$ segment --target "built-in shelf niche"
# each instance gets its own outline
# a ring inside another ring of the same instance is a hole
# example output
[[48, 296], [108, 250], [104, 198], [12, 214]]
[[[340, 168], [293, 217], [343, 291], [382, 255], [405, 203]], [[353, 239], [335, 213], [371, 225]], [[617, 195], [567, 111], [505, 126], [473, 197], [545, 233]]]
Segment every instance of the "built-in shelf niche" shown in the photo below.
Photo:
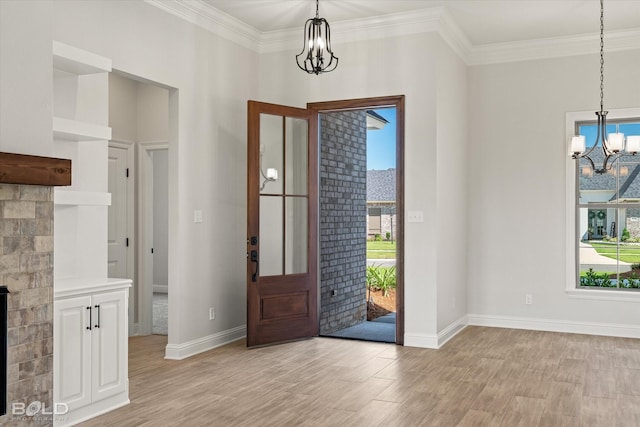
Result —
[[110, 127], [74, 120], [57, 117], [53, 117], [53, 129], [54, 139], [70, 141], [94, 141], [107, 140], [111, 139], [111, 129]]
[[112, 69], [110, 59], [53, 40], [52, 47], [52, 65], [54, 97], [52, 130], [55, 156], [72, 160], [72, 178], [70, 186], [58, 188], [54, 191], [55, 220], [54, 225], [54, 248], [56, 255], [54, 259], [54, 290], [68, 287], [72, 284], [64, 281], [65, 276], [78, 278], [77, 286], [86, 286], [88, 277], [107, 277], [107, 239], [108, 207], [111, 203], [111, 195], [108, 191], [108, 168], [107, 164], [108, 144], [112, 134], [108, 122], [108, 74]]
[[53, 68], [71, 74], [78, 75], [82, 75], [108, 72], [112, 72], [112, 61], [109, 59], [57, 41], [53, 41], [52, 47], [53, 59]]

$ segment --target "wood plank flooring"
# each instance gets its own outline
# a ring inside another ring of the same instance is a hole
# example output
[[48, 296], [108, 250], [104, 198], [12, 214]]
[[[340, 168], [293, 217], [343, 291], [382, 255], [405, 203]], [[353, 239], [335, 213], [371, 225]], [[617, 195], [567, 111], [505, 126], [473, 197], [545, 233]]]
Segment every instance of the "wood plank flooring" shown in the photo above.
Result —
[[321, 338], [250, 350], [241, 341], [180, 361], [163, 360], [166, 336], [135, 337], [130, 339], [130, 405], [86, 422], [85, 426], [491, 426], [581, 426], [640, 426], [640, 340], [619, 338], [480, 327], [467, 327], [440, 350], [419, 349], [388, 344]]

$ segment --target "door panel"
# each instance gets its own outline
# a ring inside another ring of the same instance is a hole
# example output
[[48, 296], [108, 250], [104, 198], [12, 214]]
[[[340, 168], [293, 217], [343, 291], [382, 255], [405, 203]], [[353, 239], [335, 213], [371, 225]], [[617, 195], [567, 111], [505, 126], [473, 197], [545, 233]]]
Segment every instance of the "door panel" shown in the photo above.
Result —
[[91, 335], [93, 326], [90, 326], [91, 297], [86, 296], [54, 301], [54, 352], [56, 356], [54, 359], [56, 375], [54, 379], [54, 401], [66, 403], [71, 410], [84, 406], [90, 403], [92, 399], [91, 388]]
[[127, 349], [123, 346], [126, 342], [127, 326], [127, 315], [125, 309], [127, 305], [126, 290], [94, 295], [92, 301], [94, 312], [94, 320], [92, 341], [93, 369], [93, 388], [92, 393], [94, 401], [107, 398], [126, 390], [127, 372]]
[[108, 153], [108, 190], [112, 196], [111, 204], [108, 209], [108, 277], [119, 278], [128, 278], [127, 253], [128, 249], [126, 244], [128, 233], [128, 197], [127, 172], [128, 162], [127, 158], [128, 154], [126, 149], [112, 146], [109, 146]]
[[309, 110], [250, 101], [248, 105], [248, 195], [247, 306], [247, 346], [263, 345], [313, 336], [318, 334], [317, 300], [317, 126]]

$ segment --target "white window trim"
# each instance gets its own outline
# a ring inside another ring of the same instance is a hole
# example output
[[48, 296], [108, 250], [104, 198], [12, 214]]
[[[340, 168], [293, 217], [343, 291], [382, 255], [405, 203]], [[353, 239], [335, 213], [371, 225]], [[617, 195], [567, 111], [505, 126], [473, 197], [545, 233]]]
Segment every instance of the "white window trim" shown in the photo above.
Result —
[[[596, 119], [595, 111], [582, 111], [580, 112], [566, 112], [565, 140], [566, 174], [566, 245], [565, 249], [566, 259], [566, 291], [570, 298], [599, 300], [604, 301], [627, 301], [640, 302], [640, 292], [621, 290], [599, 289], [577, 289], [576, 258], [576, 208], [575, 204], [576, 190], [575, 175], [577, 162], [569, 156], [570, 143], [571, 137], [575, 135], [575, 122], [592, 121]], [[640, 117], [640, 108], [611, 109], [606, 117], [611, 120]]]

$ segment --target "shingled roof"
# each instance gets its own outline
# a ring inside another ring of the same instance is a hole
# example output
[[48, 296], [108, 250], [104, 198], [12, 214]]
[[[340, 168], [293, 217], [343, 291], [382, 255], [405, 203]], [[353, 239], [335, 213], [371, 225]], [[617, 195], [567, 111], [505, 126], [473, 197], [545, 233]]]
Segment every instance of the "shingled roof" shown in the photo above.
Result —
[[[637, 159], [626, 156], [619, 160], [622, 166], [627, 167], [628, 175], [620, 177], [620, 193], [619, 197], [622, 199], [640, 199], [640, 165], [636, 163]], [[585, 191], [610, 190], [615, 192], [616, 186], [616, 176], [610, 173], [602, 174], [595, 173], [591, 176], [581, 176], [579, 181], [580, 183], [580, 190]], [[603, 161], [604, 157], [601, 150], [596, 149], [590, 156], [597, 165], [601, 165]], [[589, 166], [588, 160], [580, 159], [580, 166]], [[615, 194], [610, 200], [615, 200], [617, 196]]]
[[367, 170], [367, 201], [396, 201], [396, 168], [384, 170]]

